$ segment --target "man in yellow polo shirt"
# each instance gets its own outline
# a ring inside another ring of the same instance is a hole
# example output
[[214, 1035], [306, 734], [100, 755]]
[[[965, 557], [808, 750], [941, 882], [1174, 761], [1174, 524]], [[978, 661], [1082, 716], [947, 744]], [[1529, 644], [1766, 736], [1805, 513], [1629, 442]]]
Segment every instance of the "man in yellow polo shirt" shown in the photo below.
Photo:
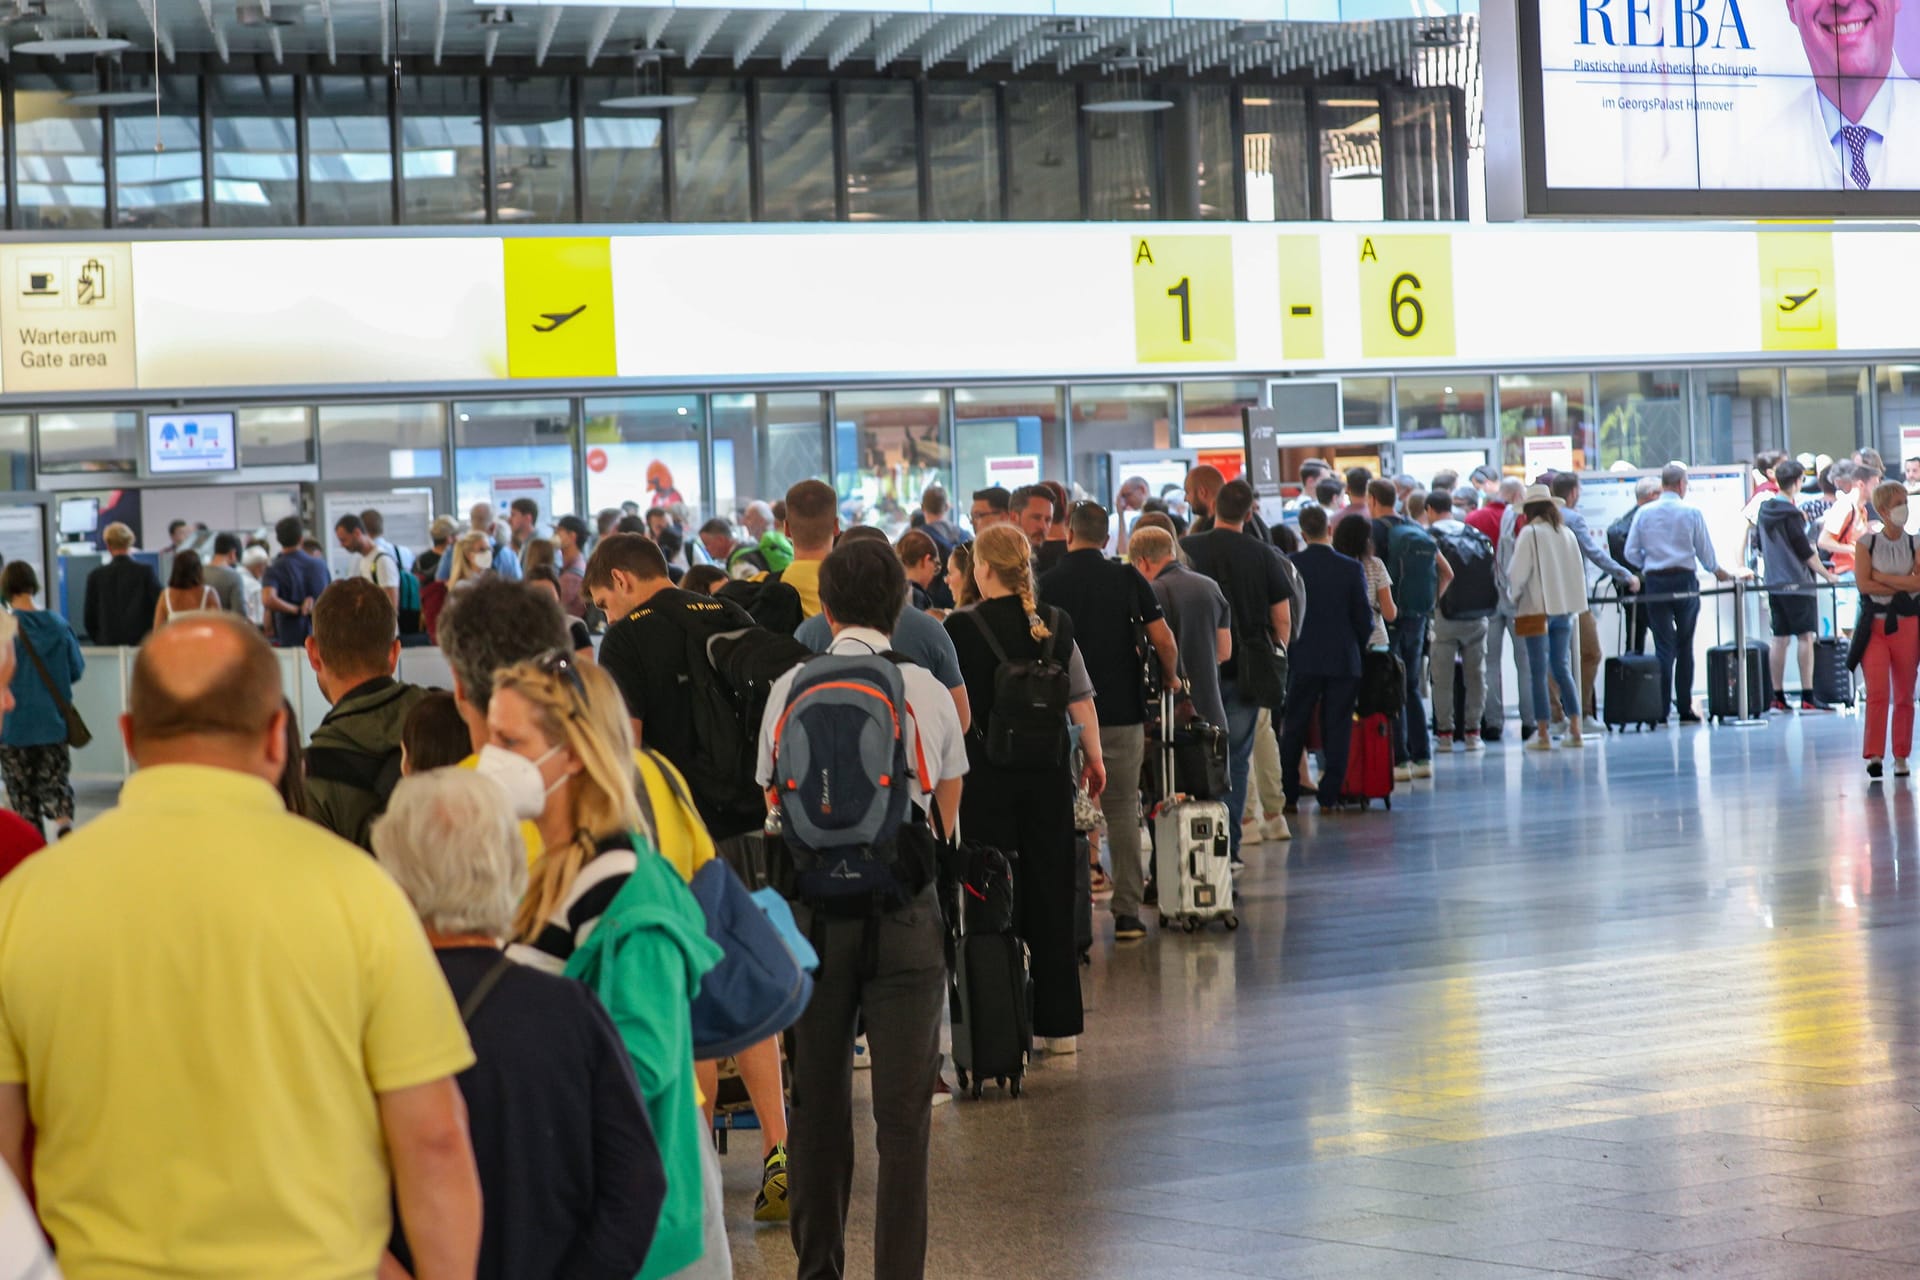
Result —
[[115, 808], [0, 882], [0, 1155], [22, 1176], [27, 1120], [37, 1129], [33, 1168], [41, 1213], [68, 1277], [190, 1277], [365, 1280], [381, 1266], [396, 1196], [421, 1279], [474, 1275], [480, 1239], [481, 1196], [455, 1075], [475, 1062], [460, 1017], [418, 922], [397, 886], [360, 849], [285, 811], [275, 785], [288, 760], [278, 664], [263, 638], [235, 614], [197, 614], [153, 633], [135, 663], [122, 735], [138, 768]]
[[804, 614], [809, 619], [820, 613], [819, 586], [820, 564], [833, 548], [838, 528], [838, 497], [833, 487], [822, 481], [809, 479], [796, 484], [787, 492], [785, 529], [793, 545], [794, 560], [781, 575], [781, 582], [793, 587], [800, 597]]

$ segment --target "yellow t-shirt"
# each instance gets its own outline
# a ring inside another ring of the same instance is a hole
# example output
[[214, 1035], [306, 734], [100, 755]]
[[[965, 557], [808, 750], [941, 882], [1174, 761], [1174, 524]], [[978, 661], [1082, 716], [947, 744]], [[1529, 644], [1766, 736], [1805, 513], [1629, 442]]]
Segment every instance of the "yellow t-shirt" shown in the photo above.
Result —
[[[696, 872], [716, 855], [714, 843], [698, 814], [679, 802], [668, 774], [685, 790], [685, 781], [672, 764], [656, 754], [635, 750], [634, 757], [636, 768], [647, 790], [647, 796], [657, 829], [653, 834], [655, 847], [683, 879], [690, 882]], [[528, 856], [529, 867], [536, 863], [544, 851], [544, 843], [536, 823], [524, 820], [520, 825]], [[470, 769], [477, 767], [477, 756], [470, 756], [458, 767]]]
[[177, 765], [143, 769], [126, 783], [118, 806], [0, 882], [0, 1082], [25, 1083], [38, 1136], [34, 1164], [40, 1209], [67, 1274], [106, 1278], [161, 1275], [331, 1280], [372, 1274], [391, 1234], [391, 1179], [375, 1095], [450, 1077], [475, 1062], [456, 1006], [415, 914], [397, 887], [363, 851], [286, 812], [276, 791], [260, 779], [212, 767]]
[[819, 593], [819, 572], [821, 561], [796, 559], [780, 575], [781, 582], [794, 588], [799, 595], [805, 616], [811, 618], [821, 612]]

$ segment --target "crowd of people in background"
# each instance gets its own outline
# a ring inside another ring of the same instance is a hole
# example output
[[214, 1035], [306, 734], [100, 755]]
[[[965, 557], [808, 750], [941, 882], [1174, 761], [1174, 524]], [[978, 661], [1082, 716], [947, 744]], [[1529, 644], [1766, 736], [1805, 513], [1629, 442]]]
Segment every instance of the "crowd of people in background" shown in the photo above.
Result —
[[[1435, 759], [1503, 741], [1509, 651], [1525, 750], [1579, 749], [1602, 731], [1589, 571], [1620, 593], [1634, 652], [1652, 637], [1660, 719], [1690, 723], [1700, 570], [1729, 580], [1678, 463], [1640, 482], [1635, 506], [1603, 531], [1587, 524], [1577, 474], [1380, 476], [1311, 459], [1300, 468], [1298, 500], [1263, 510], [1248, 482], [1199, 465], [1175, 488], [1124, 476], [1109, 506], [1050, 482], [972, 492], [965, 514], [934, 484], [895, 534], [848, 520], [833, 487], [816, 479], [697, 526], [682, 507], [628, 507], [551, 521], [530, 498], [432, 521], [425, 548], [395, 545], [377, 508], [339, 516], [329, 531], [349, 570], [337, 578], [301, 518], [281, 519], [267, 540], [174, 525], [162, 575], [133, 557], [132, 530], [110, 524], [82, 617], [93, 644], [137, 646], [123, 735], [138, 770], [108, 813], [76, 830], [71, 770], [82, 648], [24, 561], [0, 570], [3, 819], [0, 844], [0, 1157], [32, 1193], [63, 1264], [78, 1274], [295, 1275], [334, 1267], [387, 1277], [726, 1277], [728, 1212], [711, 1132], [727, 1075], [755, 1115], [762, 1140], [754, 1220], [787, 1223], [803, 1278], [841, 1276], [853, 1172], [852, 1075], [869, 1070], [879, 1143], [876, 1274], [909, 1280], [925, 1271], [931, 1114], [952, 1097], [944, 1022], [957, 1005], [954, 950], [993, 889], [1032, 983], [1024, 1030], [1035, 1061], [1075, 1054], [1090, 1028], [1079, 979], [1094, 899], [1105, 899], [1116, 945], [1140, 943], [1158, 893], [1147, 821], [1173, 780], [1158, 767], [1177, 737], [1210, 745], [1235, 871], [1263, 844], [1291, 840], [1303, 800], [1330, 814], [1367, 803], [1365, 725], [1383, 735], [1383, 787], [1435, 779]], [[1920, 632], [1920, 586], [1904, 486], [1866, 452], [1817, 471], [1781, 454], [1757, 458], [1750, 552], [1769, 593], [1771, 710], [1786, 712], [1785, 660], [1798, 656], [1805, 712], [1824, 710], [1815, 591], [1850, 574], [1862, 593], [1851, 664], [1865, 669], [1868, 773], [1909, 771]], [[810, 1000], [769, 1033], [709, 1056], [702, 1002], [731, 954], [713, 913], [713, 865], [748, 889], [775, 891], [813, 955]], [[293, 721], [272, 649], [300, 648], [330, 709], [309, 737]], [[398, 679], [404, 649], [437, 645], [452, 676], [447, 692]], [[876, 769], [879, 782], [846, 801], [842, 773]], [[50, 825], [64, 855], [32, 860]]]

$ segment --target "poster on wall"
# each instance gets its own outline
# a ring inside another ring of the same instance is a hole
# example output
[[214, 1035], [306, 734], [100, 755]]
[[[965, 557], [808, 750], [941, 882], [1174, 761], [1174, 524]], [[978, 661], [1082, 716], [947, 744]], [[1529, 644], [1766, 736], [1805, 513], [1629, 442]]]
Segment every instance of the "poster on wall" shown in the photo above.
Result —
[[1522, 5], [1522, 42], [1533, 99], [1529, 116], [1548, 189], [1824, 194], [1824, 200], [1789, 200], [1784, 207], [1869, 210], [1871, 193], [1920, 190], [1920, 9], [1890, 4], [1779, 3], [1775, 0], [1684, 0], [1668, 6], [1620, 0], [1540, 0]]
[[1005, 488], [1010, 492], [1023, 486], [1035, 484], [1040, 480], [1040, 458], [1036, 455], [1022, 454], [1009, 456], [989, 457], [984, 460], [987, 485]]
[[536, 504], [539, 524], [550, 524], [554, 514], [551, 478], [545, 475], [509, 475], [492, 477], [490, 481], [490, 499], [497, 521], [506, 519], [512, 503], [520, 499], [530, 499]]
[[1523, 477], [1530, 481], [1548, 471], [1558, 472], [1575, 470], [1573, 440], [1570, 435], [1552, 436], [1528, 437], [1523, 440]]
[[594, 444], [588, 455], [588, 506], [594, 510], [618, 507], [631, 500], [643, 510], [684, 504], [692, 516], [703, 512], [706, 495], [702, 486], [699, 442], [683, 441]]

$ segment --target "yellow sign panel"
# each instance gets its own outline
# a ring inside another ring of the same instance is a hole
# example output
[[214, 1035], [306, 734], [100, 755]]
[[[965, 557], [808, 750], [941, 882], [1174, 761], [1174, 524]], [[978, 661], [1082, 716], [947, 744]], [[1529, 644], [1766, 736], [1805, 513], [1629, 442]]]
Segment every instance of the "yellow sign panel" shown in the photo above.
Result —
[[0, 248], [0, 286], [6, 300], [0, 307], [8, 317], [0, 338], [0, 357], [5, 359], [4, 387], [8, 392], [85, 391], [127, 388], [136, 385], [136, 357], [130, 245], [100, 243], [96, 244], [33, 244]]
[[514, 378], [612, 377], [617, 374], [613, 294], [609, 242], [606, 238], [509, 238], [504, 241], [509, 374]]
[[1450, 357], [1456, 355], [1453, 270], [1450, 235], [1377, 235], [1360, 237], [1358, 253], [1363, 355], [1369, 358]]
[[1324, 358], [1324, 324], [1319, 236], [1311, 235], [1283, 235], [1278, 238], [1279, 275], [1279, 296], [1283, 358], [1295, 360], [1318, 360]]
[[1236, 356], [1232, 239], [1224, 235], [1196, 236], [1168, 235], [1133, 239], [1134, 321], [1137, 359], [1144, 363], [1235, 360]]
[[1837, 350], [1837, 297], [1831, 232], [1764, 232], [1757, 234], [1762, 351]]

